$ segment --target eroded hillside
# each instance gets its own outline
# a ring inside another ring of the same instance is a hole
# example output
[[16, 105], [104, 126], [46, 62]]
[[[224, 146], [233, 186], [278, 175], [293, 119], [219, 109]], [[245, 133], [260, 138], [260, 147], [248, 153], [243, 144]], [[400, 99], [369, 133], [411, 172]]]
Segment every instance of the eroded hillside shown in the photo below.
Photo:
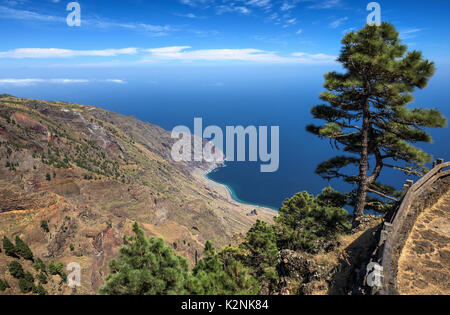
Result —
[[[96, 293], [107, 271], [107, 262], [116, 255], [125, 235], [130, 234], [131, 222], [136, 221], [151, 235], [161, 237], [177, 251], [193, 260], [196, 252], [201, 252], [205, 240], [211, 240], [220, 247], [229, 243], [235, 234], [244, 232], [258, 219], [270, 221], [274, 213], [262, 210], [255, 217], [247, 215], [253, 208], [232, 202], [221, 192], [202, 178], [201, 174], [214, 166], [209, 164], [190, 164], [173, 162], [170, 157], [171, 140], [170, 133], [158, 127], [133, 118], [113, 113], [96, 107], [69, 103], [32, 100], [3, 95], [0, 98], [0, 237], [5, 236], [12, 238], [18, 235], [29, 244], [35, 255], [47, 262], [56, 261], [64, 263], [77, 262], [82, 266], [82, 287], [77, 289], [77, 293]], [[0, 270], [4, 270], [7, 260], [3, 254], [0, 258]], [[48, 226], [48, 230], [42, 227], [44, 221]]]

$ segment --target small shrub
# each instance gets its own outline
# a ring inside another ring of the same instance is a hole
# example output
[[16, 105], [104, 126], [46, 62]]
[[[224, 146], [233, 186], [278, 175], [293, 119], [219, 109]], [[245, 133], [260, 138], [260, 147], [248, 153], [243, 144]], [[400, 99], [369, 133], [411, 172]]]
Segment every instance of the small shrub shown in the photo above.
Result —
[[44, 296], [42, 295], [47, 295], [47, 292], [41, 284], [39, 284], [33, 292], [38, 295]]
[[34, 279], [32, 275], [28, 272], [27, 272], [23, 278], [19, 279], [19, 287], [22, 293], [26, 294], [36, 290], [35, 287], [34, 283]]
[[35, 264], [33, 266], [36, 271], [46, 272], [46, 267], [44, 262], [39, 258], [37, 258]]
[[49, 233], [50, 232], [48, 222], [49, 221], [43, 220], [41, 221], [41, 225], [40, 225], [43, 230], [47, 233]]
[[50, 274], [53, 275], [58, 275], [60, 276], [62, 280], [66, 281], [67, 279], [67, 275], [64, 270], [64, 265], [61, 263], [58, 263], [54, 264], [49, 264], [48, 269]]
[[10, 288], [10, 286], [6, 280], [4, 280], [0, 279], [0, 292], [4, 292], [7, 288]]
[[27, 260], [34, 261], [34, 259], [33, 254], [31, 250], [28, 246], [20, 237], [16, 236], [15, 242], [16, 242], [15, 246], [17, 254]]
[[14, 245], [7, 237], [3, 237], [3, 249], [5, 250], [5, 254], [8, 256], [16, 258], [17, 257], [16, 250], [15, 246]]
[[48, 279], [46, 274], [44, 272], [40, 272], [37, 277], [37, 278], [39, 282], [39, 283], [43, 284], [47, 284], [48, 283]]
[[21, 279], [24, 278], [25, 274], [24, 270], [23, 270], [22, 266], [19, 262], [15, 261], [12, 262], [8, 264], [8, 269], [10, 273], [13, 277], [17, 279]]

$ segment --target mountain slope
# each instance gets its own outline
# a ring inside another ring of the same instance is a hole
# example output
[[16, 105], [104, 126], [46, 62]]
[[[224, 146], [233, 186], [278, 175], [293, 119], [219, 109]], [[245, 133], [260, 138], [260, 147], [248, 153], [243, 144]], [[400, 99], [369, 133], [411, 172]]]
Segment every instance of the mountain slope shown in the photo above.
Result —
[[[192, 262], [197, 252], [201, 253], [204, 242], [211, 239], [219, 248], [231, 242], [233, 235], [244, 232], [258, 219], [270, 221], [275, 213], [261, 208], [256, 217], [247, 215], [254, 207], [242, 205], [229, 200], [222, 188], [211, 184], [202, 175], [215, 166], [207, 163], [174, 163], [170, 157], [171, 140], [170, 133], [156, 126], [95, 107], [70, 103], [33, 100], [0, 95], [0, 237], [5, 235], [11, 238], [18, 235], [27, 242], [35, 254], [46, 262], [61, 261], [66, 265], [71, 262], [78, 262], [82, 268], [82, 287], [76, 290], [80, 293], [96, 293], [108, 270], [107, 262], [116, 255], [125, 235], [130, 234], [131, 222], [136, 221], [151, 235], [161, 237], [179, 253], [185, 254]], [[5, 269], [6, 259], [0, 257], [0, 271]], [[49, 232], [40, 226], [47, 221]]]

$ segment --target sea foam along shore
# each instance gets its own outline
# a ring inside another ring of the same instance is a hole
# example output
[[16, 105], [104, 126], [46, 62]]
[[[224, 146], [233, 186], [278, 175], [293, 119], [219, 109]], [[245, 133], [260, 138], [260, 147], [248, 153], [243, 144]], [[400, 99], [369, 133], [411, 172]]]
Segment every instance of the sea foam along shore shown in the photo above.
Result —
[[224, 191], [229, 202], [236, 203], [241, 206], [250, 207], [254, 209], [259, 210], [274, 212], [278, 212], [278, 209], [263, 205], [253, 203], [244, 201], [239, 199], [228, 185], [217, 182], [213, 180], [209, 177], [209, 174], [212, 173], [218, 169], [226, 166], [225, 162], [216, 165], [212, 165], [210, 168], [205, 171], [203, 175], [204, 179], [206, 179], [209, 184], [215, 188], [220, 191]]
[[[220, 167], [220, 164], [209, 165], [209, 168], [199, 167], [191, 169], [191, 175], [201, 184], [207, 187], [210, 191], [216, 193], [211, 195], [215, 197], [210, 204], [213, 208], [217, 207], [223, 210], [225, 209], [228, 211], [239, 214], [241, 217], [246, 218], [241, 222], [247, 222], [247, 225], [243, 225], [236, 220], [236, 225], [237, 233], [244, 233], [258, 220], [264, 221], [270, 224], [273, 224], [274, 218], [278, 213], [276, 210], [266, 207], [250, 205], [235, 200], [227, 186], [216, 182], [208, 178], [206, 175], [218, 167]], [[244, 227], [245, 231], [239, 230]]]

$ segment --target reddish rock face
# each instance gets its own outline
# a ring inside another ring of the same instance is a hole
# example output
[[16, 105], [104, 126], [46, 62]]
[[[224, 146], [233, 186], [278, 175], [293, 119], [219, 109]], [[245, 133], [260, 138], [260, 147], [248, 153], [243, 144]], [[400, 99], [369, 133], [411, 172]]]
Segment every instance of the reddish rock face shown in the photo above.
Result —
[[42, 134], [46, 136], [48, 135], [48, 131], [47, 127], [43, 125], [34, 119], [24, 114], [18, 113], [14, 113], [11, 118], [13, 120], [19, 125], [30, 129], [38, 133]]

